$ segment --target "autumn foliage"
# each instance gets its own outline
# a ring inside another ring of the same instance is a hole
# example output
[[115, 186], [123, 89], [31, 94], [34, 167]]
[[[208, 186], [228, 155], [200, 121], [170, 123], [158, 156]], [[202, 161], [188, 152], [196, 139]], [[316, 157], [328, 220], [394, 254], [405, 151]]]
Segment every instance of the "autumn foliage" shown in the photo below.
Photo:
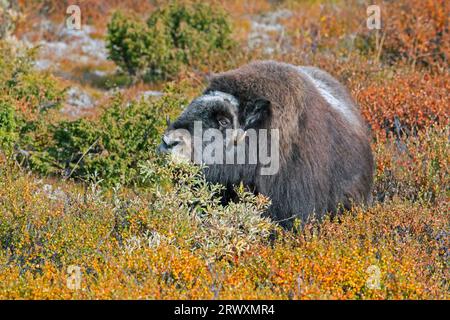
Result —
[[444, 124], [448, 122], [450, 110], [448, 103], [448, 94], [450, 91], [450, 82], [447, 75], [434, 75], [426, 73], [414, 72], [412, 73], [395, 75], [388, 79], [380, 81], [379, 83], [361, 90], [357, 97], [362, 109], [363, 116], [367, 119], [373, 130], [378, 131], [382, 130], [405, 133], [415, 132], [431, 125], [440, 123]]
[[[381, 1], [382, 25], [381, 30], [368, 30], [365, 25], [367, 3], [359, 1], [206, 1], [202, 8], [220, 6], [230, 25], [227, 35], [236, 45], [223, 47], [218, 51], [203, 51], [202, 41], [177, 47], [164, 47], [164, 53], [198, 58], [194, 64], [172, 65], [173, 59], [164, 60], [166, 70], [170, 70], [170, 82], [157, 77], [131, 82], [128, 75], [114, 65], [93, 82], [81, 81], [95, 70], [90, 61], [61, 60], [57, 72], [41, 71], [34, 67], [39, 51], [0, 39], [0, 299], [449, 299], [449, 189], [450, 183], [449, 124], [449, 3], [443, 0]], [[208, 74], [230, 69], [256, 59], [272, 59], [300, 65], [315, 65], [331, 73], [348, 87], [369, 125], [376, 165], [372, 207], [353, 207], [336, 218], [296, 225], [293, 231], [284, 230], [262, 214], [270, 203], [268, 198], [251, 194], [242, 186], [235, 186], [239, 201], [223, 206], [220, 201], [221, 186], [206, 183], [199, 167], [175, 163], [154, 153], [167, 116], [176, 117], [189, 100], [203, 91]], [[126, 30], [119, 43], [140, 46], [125, 34], [134, 34], [134, 26], [149, 28], [143, 21], [166, 5], [168, 1], [107, 1], [87, 0], [80, 2], [87, 24], [97, 29], [91, 36], [107, 41], [107, 25], [116, 11], [128, 11], [135, 21], [120, 14], [116, 15], [117, 31]], [[19, 1], [23, 17], [16, 27], [16, 35], [19, 39], [43, 19], [59, 24], [64, 20], [67, 1]], [[77, 85], [101, 98], [88, 116], [69, 117], [62, 112], [68, 87]], [[51, 43], [58, 37], [47, 30], [35, 36]], [[164, 33], [176, 39], [177, 26], [164, 25]], [[161, 96], [146, 98], [139, 94], [146, 90], [161, 90]], [[156, 61], [156, 57], [136, 64], [138, 69]], [[142, 48], [149, 58], [156, 52], [148, 47]], [[196, 2], [178, 0], [176, 4], [182, 7]], [[187, 39], [198, 31], [188, 29]], [[78, 278], [74, 279], [73, 269], [79, 270]], [[126, 51], [120, 57], [127, 60]]]

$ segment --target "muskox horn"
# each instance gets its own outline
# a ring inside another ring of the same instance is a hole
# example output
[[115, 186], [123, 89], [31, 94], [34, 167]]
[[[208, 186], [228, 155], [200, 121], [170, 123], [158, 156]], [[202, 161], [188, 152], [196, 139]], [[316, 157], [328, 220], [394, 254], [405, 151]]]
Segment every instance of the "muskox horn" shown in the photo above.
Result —
[[247, 134], [247, 131], [245, 131], [243, 132], [236, 137], [236, 143], [241, 143], [243, 141]]
[[227, 141], [226, 146], [228, 148], [236, 144], [236, 145], [239, 144], [244, 141], [245, 136], [246, 138], [247, 131], [243, 131], [242, 129], [237, 129], [232, 131], [232, 137]]
[[170, 124], [170, 119], [169, 115], [166, 115], [166, 125], [169, 126], [170, 126], [171, 122]]

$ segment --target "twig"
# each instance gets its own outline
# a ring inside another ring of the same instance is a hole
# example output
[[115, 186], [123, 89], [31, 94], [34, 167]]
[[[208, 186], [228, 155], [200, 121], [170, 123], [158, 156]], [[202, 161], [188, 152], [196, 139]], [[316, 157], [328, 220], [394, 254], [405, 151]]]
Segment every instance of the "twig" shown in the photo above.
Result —
[[376, 34], [377, 38], [376, 43], [377, 48], [377, 52], [376, 59], [377, 63], [379, 63], [383, 47], [385, 39], [386, 33], [384, 30], [381, 39], [380, 41], [379, 39], [379, 31], [378, 29]]
[[77, 167], [81, 161], [92, 148], [99, 140], [101, 138], [97, 138], [89, 147], [83, 154], [77, 162], [67, 177], [65, 178], [66, 180], [70, 178], [70, 177]]

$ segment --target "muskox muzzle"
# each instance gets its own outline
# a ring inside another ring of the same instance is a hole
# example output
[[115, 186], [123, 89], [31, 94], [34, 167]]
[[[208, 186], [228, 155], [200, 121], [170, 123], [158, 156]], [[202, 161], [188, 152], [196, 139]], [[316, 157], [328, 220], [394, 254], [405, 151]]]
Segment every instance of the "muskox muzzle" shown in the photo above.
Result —
[[171, 140], [166, 136], [164, 135], [160, 144], [157, 149], [157, 153], [159, 154], [170, 153], [172, 148], [173, 148], [179, 144], [181, 142], [177, 140]]

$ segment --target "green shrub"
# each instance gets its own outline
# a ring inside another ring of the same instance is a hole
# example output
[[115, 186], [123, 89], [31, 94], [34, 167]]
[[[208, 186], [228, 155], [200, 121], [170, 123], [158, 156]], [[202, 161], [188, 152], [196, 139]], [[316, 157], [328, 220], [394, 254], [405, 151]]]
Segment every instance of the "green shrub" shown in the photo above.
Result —
[[33, 68], [35, 49], [27, 50], [16, 45], [12, 45], [5, 41], [0, 41], [0, 148], [8, 157], [15, 156], [21, 158], [24, 153], [30, 162], [34, 161], [34, 153], [47, 135], [49, 124], [48, 110], [59, 108], [64, 97], [64, 91], [50, 74], [38, 72]]
[[[36, 170], [43, 174], [54, 174], [84, 180], [88, 180], [93, 175], [108, 185], [119, 183], [124, 184], [134, 184], [139, 182], [137, 168], [137, 164], [152, 157], [164, 123], [164, 115], [178, 109], [183, 100], [179, 98], [172, 88], [168, 87], [164, 96], [152, 102], [145, 100], [126, 102], [121, 95], [116, 95], [100, 117], [96, 120], [79, 119], [74, 121], [62, 121], [49, 127], [49, 135], [38, 141], [46, 141], [33, 154], [30, 164], [31, 168]], [[38, 145], [35, 140], [34, 146]]]
[[50, 152], [56, 162], [64, 167], [65, 175], [84, 179], [96, 172], [107, 182], [115, 183], [119, 182], [124, 184], [129, 183], [134, 179], [138, 162], [148, 159], [154, 148], [154, 142], [158, 135], [158, 127], [161, 123], [159, 115], [161, 104], [148, 105], [145, 101], [135, 101], [127, 105], [120, 96], [117, 96], [110, 107], [103, 114], [98, 121], [89, 121], [82, 119], [69, 122], [62, 122], [55, 128], [53, 137], [55, 145], [51, 147]]
[[28, 118], [36, 117], [38, 113], [46, 111], [51, 108], [58, 108], [64, 98], [64, 90], [55, 80], [50, 74], [36, 71], [33, 67], [36, 53], [36, 49], [26, 49], [19, 47], [15, 47], [19, 44], [12, 45], [4, 41], [0, 41], [0, 93], [3, 100], [10, 100], [16, 110], [20, 112]]
[[5, 151], [6, 153], [10, 153], [13, 145], [15, 141], [16, 141], [18, 137], [17, 128], [18, 125], [15, 118], [15, 114], [14, 110], [8, 103], [4, 101], [0, 101], [0, 149]]
[[110, 22], [108, 25], [108, 42], [107, 46], [109, 51], [109, 58], [115, 62], [120, 67], [131, 75], [135, 76], [148, 68], [148, 52], [153, 45], [151, 36], [148, 32], [145, 23], [138, 20], [134, 17], [125, 15], [121, 12], [114, 13]]
[[224, 12], [218, 8], [212, 9], [209, 5], [199, 2], [171, 1], [170, 3], [152, 13], [145, 24], [133, 15], [126, 15], [121, 12], [115, 12], [108, 26], [107, 46], [112, 60], [124, 70], [134, 77], [145, 77], [150, 80], [170, 78], [177, 74], [183, 65], [193, 65], [206, 59], [211, 55], [229, 50], [234, 45], [230, 37], [231, 27]]
[[59, 107], [64, 97], [64, 90], [60, 89], [55, 79], [48, 74], [35, 71], [33, 67], [34, 51], [19, 52], [0, 41], [0, 125], [0, 147], [3, 154], [25, 167], [44, 175], [51, 174], [85, 180], [95, 174], [107, 184], [121, 183], [130, 184], [137, 181], [137, 164], [150, 158], [154, 150], [164, 123], [164, 115], [175, 112], [186, 101], [180, 97], [172, 85], [168, 85], [164, 97], [152, 101], [146, 100], [127, 102], [119, 94], [112, 100], [97, 120], [80, 119], [73, 121], [56, 121], [48, 111]]

